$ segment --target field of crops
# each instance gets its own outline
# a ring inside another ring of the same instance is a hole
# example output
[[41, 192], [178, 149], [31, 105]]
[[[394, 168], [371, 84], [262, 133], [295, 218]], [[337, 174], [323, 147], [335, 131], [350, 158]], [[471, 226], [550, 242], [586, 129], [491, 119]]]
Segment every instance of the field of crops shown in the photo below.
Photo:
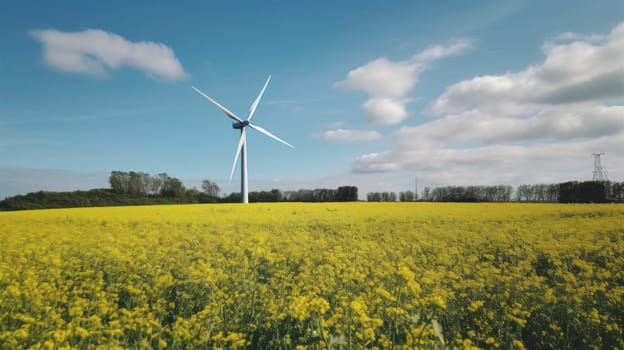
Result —
[[54, 210], [0, 213], [0, 348], [46, 349], [166, 349], [359, 349], [366, 348], [393, 349], [488, 348], [515, 349], [624, 349], [624, 205], [491, 204], [373, 203], [328, 204], [286, 204], [156, 206]]

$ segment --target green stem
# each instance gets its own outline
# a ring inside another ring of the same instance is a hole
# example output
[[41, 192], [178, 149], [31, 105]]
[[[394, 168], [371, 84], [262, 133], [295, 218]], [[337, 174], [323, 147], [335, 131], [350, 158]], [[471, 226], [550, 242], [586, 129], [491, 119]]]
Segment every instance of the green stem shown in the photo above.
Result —
[[422, 327], [418, 337], [417, 340], [417, 345], [418, 349], [421, 349], [420, 345], [421, 339], [425, 329], [430, 321], [430, 319], [428, 319], [423, 323], [423, 327]]

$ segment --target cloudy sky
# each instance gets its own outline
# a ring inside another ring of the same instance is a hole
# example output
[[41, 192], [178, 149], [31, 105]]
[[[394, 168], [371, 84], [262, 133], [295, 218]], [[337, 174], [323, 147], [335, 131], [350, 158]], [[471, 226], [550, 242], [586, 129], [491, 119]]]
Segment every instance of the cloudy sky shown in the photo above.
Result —
[[248, 134], [250, 188], [255, 190], [358, 186], [362, 197], [368, 191], [398, 191], [412, 189], [417, 176], [419, 187], [470, 184], [517, 184], [592, 179], [592, 153], [605, 152], [602, 160], [612, 180], [624, 181], [624, 1], [391, 1], [320, 1], [290, 2], [273, 0], [225, 2], [62, 1], [58, 2], [3, 1], [0, 17], [0, 197], [40, 190], [69, 190], [105, 187], [111, 170], [164, 172], [184, 180], [188, 187], [199, 186], [202, 178], [216, 181], [224, 192], [238, 191], [238, 172], [230, 185], [227, 181], [238, 141], [237, 131], [220, 111], [190, 88], [194, 85], [238, 115], [245, 116], [270, 73], [273, 77], [255, 113], [253, 121], [295, 146], [294, 150], [251, 130]]

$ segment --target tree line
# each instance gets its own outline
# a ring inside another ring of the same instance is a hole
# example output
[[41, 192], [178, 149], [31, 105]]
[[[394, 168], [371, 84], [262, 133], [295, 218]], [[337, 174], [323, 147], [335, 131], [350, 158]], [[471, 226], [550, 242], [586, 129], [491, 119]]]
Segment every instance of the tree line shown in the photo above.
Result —
[[113, 171], [109, 178], [109, 182], [111, 189], [114, 193], [131, 195], [136, 196], [158, 196], [170, 198], [189, 196], [196, 197], [202, 194], [208, 197], [213, 197], [217, 198], [221, 189], [214, 183], [208, 180], [203, 180], [202, 185], [203, 192], [193, 189], [187, 190], [182, 181], [174, 177], [170, 177], [167, 173], [160, 173], [153, 176], [147, 173], [131, 171], [130, 172], [118, 171]]
[[551, 184], [526, 184], [520, 185], [515, 189], [508, 185], [482, 186], [446, 186], [433, 188], [425, 187], [421, 196], [411, 191], [397, 192], [368, 192], [367, 201], [412, 201], [455, 202], [508, 202], [514, 200], [520, 202], [550, 202], [573, 203], [591, 203], [624, 202], [624, 182], [597, 181], [567, 182]]
[[[94, 189], [86, 191], [60, 192], [41, 191], [4, 198], [0, 203], [0, 210], [18, 210], [58, 208], [131, 205], [205, 203], [234, 203], [240, 201], [240, 193], [234, 193], [221, 197], [219, 185], [209, 180], [202, 180], [201, 190], [195, 188], [187, 189], [182, 181], [165, 173], [153, 175], [144, 172], [126, 171], [112, 171], [109, 177], [110, 188], [104, 189]], [[283, 192], [277, 189], [269, 191], [253, 191], [249, 193], [249, 202], [276, 202], [289, 201], [314, 202], [358, 201], [358, 189], [354, 186], [342, 186], [335, 189], [324, 189], [288, 191]]]
[[341, 186], [336, 189], [315, 189], [311, 190], [307, 189], [302, 189], [295, 191], [283, 191], [283, 201], [310, 202], [333, 202], [356, 201], [358, 200], [358, 188], [355, 186]]
[[590, 181], [580, 182], [572, 181], [559, 184], [559, 202], [570, 203], [584, 203], [591, 202], [595, 203], [616, 202], [624, 202], [624, 182], [596, 181]]
[[15, 210], [38, 209], [82, 207], [135, 205], [170, 204], [203, 203], [214, 203], [222, 201], [219, 195], [220, 189], [216, 184], [208, 180], [202, 180], [202, 192], [195, 188], [187, 189], [181, 180], [163, 173], [152, 175], [142, 172], [136, 172], [112, 171], [109, 177], [110, 188], [104, 189], [94, 189], [86, 191], [57, 192], [41, 191], [6, 198], [0, 202], [0, 210]]
[[[328, 189], [324, 188], [316, 189], [305, 189], [282, 191], [278, 189], [273, 189], [269, 191], [249, 192], [249, 202], [332, 202], [358, 201], [358, 188], [355, 186], [341, 186], [336, 189]], [[240, 193], [234, 192], [222, 199], [223, 202], [236, 202], [240, 201]]]
[[[110, 188], [85, 191], [61, 192], [40, 191], [6, 198], [0, 202], [0, 210], [13, 210], [101, 206], [196, 203], [234, 203], [240, 201], [240, 193], [235, 192], [220, 197], [220, 187], [210, 180], [202, 180], [201, 190], [195, 188], [187, 189], [180, 180], [165, 173], [154, 175], [142, 172], [128, 171], [112, 171], [109, 178]], [[508, 185], [482, 186], [446, 186], [433, 188], [425, 187], [420, 196], [414, 191], [390, 192], [367, 192], [366, 201], [386, 202], [405, 201], [462, 202], [508, 202], [513, 200], [523, 202], [599, 203], [610, 202], [624, 202], [624, 182], [597, 181], [571, 182], [551, 184], [521, 184], [515, 189]], [[354, 186], [342, 186], [335, 189], [305, 189], [282, 191], [275, 189], [268, 191], [253, 191], [249, 193], [249, 202], [337, 202], [358, 200], [358, 188]]]
[[575, 203], [595, 203], [618, 202], [624, 202], [624, 182], [598, 181], [570, 181], [556, 184], [521, 185], [517, 187], [517, 201], [546, 202]]
[[419, 200], [424, 201], [447, 202], [500, 202], [511, 201], [511, 197], [513, 192], [513, 187], [506, 185], [498, 185], [494, 186], [446, 186], [433, 188], [427, 187], [424, 188], [420, 198], [417, 193], [412, 191], [403, 191], [398, 193], [392, 192], [371, 192], [367, 193], [367, 200], [384, 202], [389, 201], [414, 201]]

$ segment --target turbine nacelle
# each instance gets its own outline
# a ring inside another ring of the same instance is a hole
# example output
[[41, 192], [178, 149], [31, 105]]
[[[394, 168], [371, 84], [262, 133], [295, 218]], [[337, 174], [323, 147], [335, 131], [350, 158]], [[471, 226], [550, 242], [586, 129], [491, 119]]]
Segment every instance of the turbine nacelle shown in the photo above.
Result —
[[244, 120], [246, 121], [232, 123], [232, 127], [235, 129], [239, 129], [239, 130], [249, 125], [250, 124], [249, 120]]

